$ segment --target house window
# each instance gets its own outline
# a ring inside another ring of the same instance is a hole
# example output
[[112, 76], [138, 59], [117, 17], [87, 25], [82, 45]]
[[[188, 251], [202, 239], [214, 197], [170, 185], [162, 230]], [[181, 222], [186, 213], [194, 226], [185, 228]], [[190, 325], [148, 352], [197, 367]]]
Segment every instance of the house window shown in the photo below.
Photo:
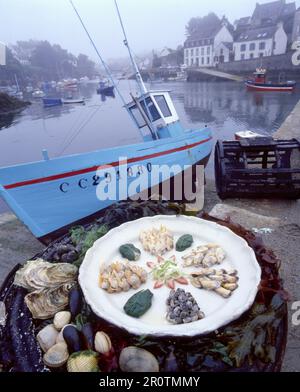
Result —
[[249, 48], [251, 51], [255, 50], [255, 45], [256, 47], [255, 43], [251, 43], [249, 47]]
[[192, 50], [191, 48], [191, 56], [193, 56], [194, 52], [193, 48]]
[[220, 55], [223, 55], [224, 54], [224, 50], [222, 49], [220, 49]]
[[241, 54], [241, 60], [244, 60], [245, 58], [245, 54]]
[[274, 41], [273, 44], [273, 50], [277, 49], [276, 48], [276, 41]]
[[259, 45], [259, 50], [264, 50], [266, 46], [265, 42], [260, 42]]
[[204, 53], [204, 47], [202, 47], [201, 50], [201, 54], [203, 57]]
[[245, 52], [246, 50], [246, 44], [241, 44], [240, 49], [241, 52]]
[[203, 66], [204, 62], [204, 57], [202, 57], [201, 59], [201, 63]]
[[263, 57], [264, 55], [263, 51], [262, 53], [261, 51], [259, 54], [259, 57]]
[[196, 66], [199, 66], [199, 58], [197, 56], [196, 61]]
[[250, 59], [253, 59], [254, 58], [254, 54], [252, 53], [250, 53]]
[[210, 46], [208, 46], [207, 49], [207, 54], [210, 55]]
[[210, 64], [210, 59], [211, 58], [207, 57], [207, 64]]
[[196, 56], [199, 56], [199, 48], [197, 48], [196, 51]]
[[191, 62], [191, 66], [195, 65], [194, 64], [194, 59], [192, 57]]

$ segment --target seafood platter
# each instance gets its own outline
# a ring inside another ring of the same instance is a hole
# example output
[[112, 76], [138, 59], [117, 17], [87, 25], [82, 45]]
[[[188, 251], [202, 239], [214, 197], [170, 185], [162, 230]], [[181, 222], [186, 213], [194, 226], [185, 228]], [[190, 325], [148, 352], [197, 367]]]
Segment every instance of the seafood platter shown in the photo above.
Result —
[[227, 222], [217, 223], [211, 220], [182, 215], [180, 211], [161, 202], [146, 205], [122, 203], [117, 208], [109, 209], [104, 217], [88, 226], [76, 227], [66, 236], [49, 245], [41, 254], [12, 270], [0, 290], [0, 371], [21, 372], [103, 372], [118, 371], [129, 372], [186, 371], [248, 371], [278, 371], [281, 366], [286, 339], [286, 302], [284, 289], [278, 275], [279, 261], [251, 232]]
[[97, 241], [87, 253], [79, 272], [79, 281], [86, 300], [96, 315], [136, 335], [177, 336], [194, 336], [211, 332], [239, 317], [243, 313], [253, 304], [261, 278], [261, 270], [253, 251], [244, 240], [226, 228], [199, 218], [183, 216], [158, 216], [148, 217], [124, 224], [112, 230]]

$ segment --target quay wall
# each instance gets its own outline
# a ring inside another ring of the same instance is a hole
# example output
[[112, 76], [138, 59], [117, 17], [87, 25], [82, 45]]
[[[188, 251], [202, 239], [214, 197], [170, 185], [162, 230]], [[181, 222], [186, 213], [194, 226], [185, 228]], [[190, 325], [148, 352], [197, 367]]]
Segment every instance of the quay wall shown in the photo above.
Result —
[[[290, 80], [291, 79], [300, 81], [300, 65], [296, 66], [292, 64], [292, 55], [294, 54], [294, 50], [287, 53], [282, 55], [280, 55], [263, 57], [262, 59], [252, 59], [236, 61], [220, 64], [215, 69], [220, 71], [229, 73], [234, 74], [245, 77], [245, 78], [253, 73], [257, 67], [264, 66], [268, 71], [268, 75], [274, 80], [278, 80], [279, 75], [280, 73], [284, 74], [283, 77]], [[220, 79], [209, 75], [202, 74], [195, 69], [188, 69], [188, 81], [214, 80]]]

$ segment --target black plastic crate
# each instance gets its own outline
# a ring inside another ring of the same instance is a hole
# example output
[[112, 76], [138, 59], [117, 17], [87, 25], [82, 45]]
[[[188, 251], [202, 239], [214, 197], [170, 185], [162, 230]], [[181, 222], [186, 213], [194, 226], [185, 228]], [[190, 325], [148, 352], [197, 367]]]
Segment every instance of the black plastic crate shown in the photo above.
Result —
[[300, 198], [300, 143], [297, 139], [285, 140], [275, 140], [271, 138], [259, 138], [244, 139], [237, 141], [218, 141], [215, 148], [215, 178], [218, 195], [222, 199], [233, 197], [262, 198], [289, 198], [296, 199]]

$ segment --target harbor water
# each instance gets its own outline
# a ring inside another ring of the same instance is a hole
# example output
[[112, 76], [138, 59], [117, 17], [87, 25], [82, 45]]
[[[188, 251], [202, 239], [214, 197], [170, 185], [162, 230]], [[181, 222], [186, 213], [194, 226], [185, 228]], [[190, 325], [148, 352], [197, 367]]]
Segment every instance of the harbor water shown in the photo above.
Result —
[[[86, 105], [78, 104], [44, 108], [41, 100], [34, 100], [31, 106], [18, 115], [0, 116], [0, 165], [5, 166], [34, 161], [42, 159], [42, 150], [46, 148], [50, 159], [57, 157], [116, 146], [141, 142], [141, 136], [124, 109], [119, 98], [103, 97], [96, 94], [97, 83], [81, 86], [78, 95], [86, 98]], [[182, 82], [154, 83], [148, 88], [157, 90], [166, 89], [170, 90], [179, 116], [185, 129], [191, 128], [200, 129], [206, 126], [211, 127], [215, 139], [233, 139], [235, 131], [250, 130], [266, 135], [272, 135], [282, 124], [300, 98], [300, 89], [293, 93], [263, 92], [248, 92], [242, 83], [220, 81], [213, 82], [186, 83]], [[133, 81], [121, 80], [118, 86], [124, 95], [126, 100], [130, 101], [130, 93], [136, 93], [136, 87]], [[211, 159], [207, 168], [207, 178], [213, 178], [213, 160]], [[0, 199], [0, 213], [8, 209]]]

